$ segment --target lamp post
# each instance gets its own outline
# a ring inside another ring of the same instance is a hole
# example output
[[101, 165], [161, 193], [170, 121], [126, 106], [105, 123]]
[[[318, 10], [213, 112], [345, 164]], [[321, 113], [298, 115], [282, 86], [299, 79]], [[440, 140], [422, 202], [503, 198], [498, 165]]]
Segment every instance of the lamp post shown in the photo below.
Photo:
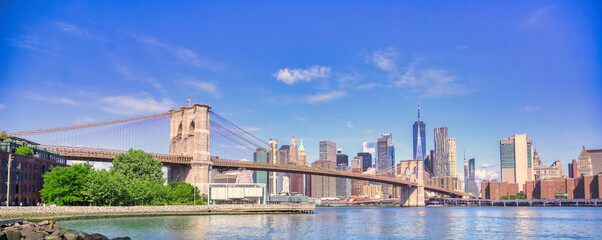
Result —
[[196, 192], [197, 186], [196, 188], [197, 182], [197, 175], [195, 174], [194, 180], [195, 178], [195, 183], [193, 187], [193, 204], [195, 207], [196, 203]]
[[11, 164], [13, 159], [13, 155], [11, 154], [9, 154], [8, 162], [7, 175], [7, 183], [6, 181], [7, 187], [6, 204], [6, 206], [9, 206], [10, 204], [10, 187], [11, 169]]

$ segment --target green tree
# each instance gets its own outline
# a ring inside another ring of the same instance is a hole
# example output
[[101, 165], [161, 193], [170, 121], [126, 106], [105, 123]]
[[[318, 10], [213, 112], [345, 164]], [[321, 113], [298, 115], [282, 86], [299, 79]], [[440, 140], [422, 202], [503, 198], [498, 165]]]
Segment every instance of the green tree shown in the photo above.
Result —
[[25, 146], [22, 146], [18, 148], [17, 149], [15, 152], [16, 154], [29, 155], [33, 155], [33, 152], [30, 148]]
[[161, 169], [162, 165], [160, 161], [153, 159], [152, 155], [139, 150], [130, 149], [128, 152], [116, 155], [113, 162], [113, 166], [111, 167], [111, 171], [124, 176], [128, 180], [132, 180], [151, 181], [156, 183], [163, 184], [165, 180], [163, 177], [163, 173]]
[[161, 184], [153, 181], [145, 180], [133, 179], [128, 182], [126, 187], [131, 204], [136, 205], [142, 205], [160, 202], [163, 200], [162, 198], [164, 190], [163, 191], [164, 186]]
[[0, 134], [0, 142], [2, 142], [9, 138], [7, 133], [5, 132], [7, 131], [2, 131]]
[[91, 164], [85, 163], [83, 164], [78, 164], [68, 167], [53, 167], [50, 171], [43, 175], [43, 181], [44, 179], [43, 188], [39, 191], [43, 202], [52, 203], [59, 205], [76, 205], [84, 202], [84, 197], [83, 190], [90, 176], [91, 172], [93, 172]]
[[201, 200], [200, 192], [197, 188], [190, 184], [185, 182], [172, 182], [167, 185], [164, 192], [167, 201], [171, 203], [182, 204], [186, 204], [194, 202], [195, 194], [197, 200]]
[[123, 176], [103, 170], [101, 171], [92, 171], [88, 180], [85, 185], [83, 192], [82, 192], [88, 202], [95, 205], [100, 205], [105, 204], [110, 206], [113, 205], [121, 205], [127, 201], [128, 193], [124, 184], [125, 180]]

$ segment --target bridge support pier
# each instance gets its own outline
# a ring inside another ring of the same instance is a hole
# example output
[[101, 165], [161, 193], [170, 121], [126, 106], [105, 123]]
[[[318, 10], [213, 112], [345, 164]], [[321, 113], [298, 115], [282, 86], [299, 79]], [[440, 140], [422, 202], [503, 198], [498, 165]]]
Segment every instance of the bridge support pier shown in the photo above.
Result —
[[400, 206], [405, 207], [421, 207], [425, 206], [424, 190], [424, 186], [401, 186], [400, 197]]
[[180, 166], [171, 166], [168, 173], [168, 182], [179, 181], [184, 181], [197, 187], [201, 194], [208, 194], [208, 185], [212, 180], [211, 176], [212, 162], [210, 154], [210, 106], [202, 104], [195, 104], [189, 107], [182, 107], [177, 110], [171, 110], [170, 154], [177, 155], [191, 156], [192, 158], [190, 165]]

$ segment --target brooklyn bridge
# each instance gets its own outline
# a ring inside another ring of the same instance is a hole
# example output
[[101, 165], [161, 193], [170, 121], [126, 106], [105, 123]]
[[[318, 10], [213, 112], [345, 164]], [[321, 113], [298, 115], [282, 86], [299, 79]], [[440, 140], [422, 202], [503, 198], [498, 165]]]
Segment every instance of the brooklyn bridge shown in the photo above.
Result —
[[[212, 177], [212, 169], [258, 170], [274, 172], [295, 173], [354, 179], [387, 184], [401, 188], [401, 206], [424, 206], [424, 190], [454, 197], [462, 197], [465, 193], [425, 184], [422, 164], [414, 164], [409, 171], [390, 169], [388, 173], [370, 174], [350, 172], [316, 167], [267, 162], [241, 161], [245, 159], [253, 159], [253, 153], [258, 148], [269, 149], [268, 143], [211, 110], [210, 106], [203, 104], [194, 105], [162, 113], [145, 116], [102, 122], [44, 129], [9, 132], [10, 136], [25, 138], [40, 143], [42, 147], [56, 151], [64, 155], [70, 160], [111, 162], [116, 154], [122, 153], [131, 148], [143, 150], [149, 153], [163, 164], [168, 170], [167, 176], [168, 182], [184, 181], [197, 186], [202, 193], [207, 193]], [[405, 176], [406, 172], [413, 176]]]

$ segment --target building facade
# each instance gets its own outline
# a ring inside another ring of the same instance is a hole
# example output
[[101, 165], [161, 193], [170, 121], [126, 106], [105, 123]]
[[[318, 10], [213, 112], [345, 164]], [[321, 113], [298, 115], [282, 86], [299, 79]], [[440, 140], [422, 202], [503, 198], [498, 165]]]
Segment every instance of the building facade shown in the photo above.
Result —
[[578, 177], [578, 164], [577, 160], [573, 159], [571, 163], [568, 164], [568, 172], [569, 178], [574, 178]]
[[[277, 154], [278, 150], [277, 145], [277, 140], [273, 139], [269, 139], [269, 144], [268, 161], [273, 164], [277, 164], [278, 162], [278, 158]], [[277, 172], [268, 172], [269, 176], [269, 178], [268, 193], [272, 195], [277, 195], [278, 193], [278, 177]]]
[[448, 151], [449, 165], [448, 169], [449, 169], [450, 176], [455, 177], [457, 177], [457, 163], [456, 140], [455, 138], [448, 138]]
[[418, 102], [418, 119], [413, 125], [413, 159], [419, 159], [424, 160], [424, 156], [426, 153], [426, 145], [425, 124], [420, 119], [420, 105]]
[[475, 176], [476, 175], [475, 168], [475, 158], [472, 158], [468, 160], [468, 179], [466, 182], [466, 188], [465, 186], [466, 193], [470, 193], [475, 195], [476, 197], [479, 193], [479, 191]]
[[323, 140], [319, 142], [319, 160], [331, 161], [331, 162], [335, 163], [336, 161], [336, 143], [327, 140]]
[[595, 174], [602, 174], [602, 149], [590, 149], [586, 150], [590, 156], [592, 165], [594, 175]]
[[[336, 197], [336, 177], [330, 177], [314, 175], [311, 175], [311, 195], [313, 198]], [[312, 163], [312, 166], [327, 169], [336, 169], [335, 162], [326, 160], [319, 160]]]
[[349, 166], [349, 159], [348, 155], [342, 153], [342, 151], [339, 153], [337, 153], [336, 158], [336, 165], [339, 166]]
[[[253, 174], [253, 182], [257, 184], [264, 184], [264, 186], [268, 186], [268, 172], [266, 171], [254, 171]], [[260, 162], [267, 163], [268, 161], [268, 155], [265, 148], [257, 148], [257, 149], [254, 153], [254, 157], [253, 161], [256, 162]], [[268, 191], [266, 188], [266, 192]]]
[[367, 152], [360, 152], [362, 153], [358, 153], [357, 156], [362, 157], [362, 172], [368, 171], [367, 170], [367, 169], [372, 167], [372, 160], [373, 156], [371, 153]]
[[532, 158], [532, 151], [533, 141], [526, 136], [526, 134], [517, 134], [507, 139], [500, 140], [501, 181], [509, 183], [518, 183], [519, 191], [523, 191], [523, 186], [525, 182], [534, 180], [534, 176]]
[[577, 171], [578, 177], [583, 176], [581, 175], [589, 176], [593, 175], [593, 169], [591, 156], [589, 154], [585, 149], [585, 147], [583, 147], [583, 149], [578, 159], [578, 167]]
[[377, 156], [376, 147], [376, 143], [374, 142], [363, 142], [363, 152], [368, 153], [370, 153], [371, 157], [370, 159], [371, 161], [369, 165], [369, 166], [364, 164], [365, 169], [366, 168], [371, 167], [376, 167], [376, 160]]
[[449, 161], [448, 134], [447, 127], [440, 127], [434, 129], [434, 146], [435, 148], [434, 153], [434, 157], [432, 157], [432, 166], [433, 176], [437, 177], [450, 176]]
[[[339, 197], [345, 198], [351, 196], [352, 183], [350, 178], [336, 178], [336, 196]], [[343, 165], [338, 165], [335, 170], [344, 171], [351, 171], [351, 167]]]

